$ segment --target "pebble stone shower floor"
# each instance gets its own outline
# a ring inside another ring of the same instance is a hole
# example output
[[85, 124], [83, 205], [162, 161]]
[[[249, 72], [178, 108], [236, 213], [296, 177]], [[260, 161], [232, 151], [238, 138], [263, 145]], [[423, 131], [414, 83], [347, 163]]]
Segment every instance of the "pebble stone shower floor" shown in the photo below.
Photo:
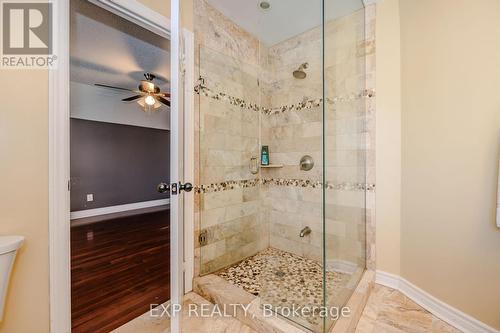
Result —
[[[304, 307], [311, 309], [323, 307], [323, 270], [321, 265], [316, 261], [273, 248], [269, 248], [239, 263], [218, 272], [216, 274], [252, 294], [260, 297], [263, 304], [270, 304], [275, 309], [279, 308]], [[327, 306], [335, 306], [335, 301], [343, 297], [339, 294], [346, 291], [346, 286], [351, 279], [351, 275], [327, 270], [326, 274], [327, 284]], [[302, 318], [293, 318], [306, 327], [316, 327], [321, 326], [322, 320], [320, 316], [315, 315]]]

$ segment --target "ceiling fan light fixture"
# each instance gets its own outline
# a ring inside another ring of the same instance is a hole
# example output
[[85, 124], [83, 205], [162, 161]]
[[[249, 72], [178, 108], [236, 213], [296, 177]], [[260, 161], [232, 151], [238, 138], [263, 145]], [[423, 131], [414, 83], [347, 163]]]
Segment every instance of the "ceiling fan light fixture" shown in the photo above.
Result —
[[149, 95], [145, 97], [145, 100], [144, 100], [147, 105], [152, 106], [156, 104], [156, 100], [153, 96]]
[[145, 80], [141, 80], [137, 90], [96, 83], [95, 85], [100, 87], [118, 90], [123, 91], [133, 92], [137, 94], [133, 96], [121, 99], [124, 102], [129, 102], [136, 101], [141, 107], [144, 111], [148, 113], [157, 109], [164, 105], [170, 108], [170, 93], [161, 92], [161, 88], [152, 81], [157, 77], [153, 74], [148, 72], [144, 74]]
[[148, 113], [156, 110], [162, 106], [163, 105], [154, 98], [154, 103], [152, 104], [151, 105], [146, 103], [146, 98], [142, 98], [137, 101], [137, 102], [141, 107], [144, 112]]

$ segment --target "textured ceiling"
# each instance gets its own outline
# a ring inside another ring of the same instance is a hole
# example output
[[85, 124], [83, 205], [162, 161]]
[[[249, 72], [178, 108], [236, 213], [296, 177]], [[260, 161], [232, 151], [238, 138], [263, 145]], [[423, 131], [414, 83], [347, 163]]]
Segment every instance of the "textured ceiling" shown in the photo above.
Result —
[[[260, 0], [206, 0], [213, 6], [234, 22], [249, 32], [263, 42], [266, 46], [271, 46], [318, 26], [322, 24], [322, 16], [323, 0], [266, 0], [271, 4], [271, 8], [267, 10], [262, 10], [259, 6]], [[324, 0], [324, 6], [327, 20], [333, 19], [347, 15], [364, 7], [362, 0]]]
[[158, 83], [163, 90], [169, 90], [170, 66], [169, 41], [153, 33], [84, 0], [71, 0], [71, 81], [88, 84], [100, 83], [119, 86], [127, 88], [136, 88], [139, 80], [143, 79], [143, 73], [147, 71], [155, 73], [160, 79]]

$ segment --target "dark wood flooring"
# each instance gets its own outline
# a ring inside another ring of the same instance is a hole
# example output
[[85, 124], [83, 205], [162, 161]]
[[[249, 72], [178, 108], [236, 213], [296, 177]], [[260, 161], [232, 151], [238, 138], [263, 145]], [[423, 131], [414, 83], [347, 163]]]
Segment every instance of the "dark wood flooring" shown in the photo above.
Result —
[[170, 255], [170, 234], [169, 209], [146, 213], [138, 215], [121, 217], [85, 225], [71, 227], [71, 273], [72, 333], [107, 333], [149, 310], [151, 304], [162, 304], [170, 298]]

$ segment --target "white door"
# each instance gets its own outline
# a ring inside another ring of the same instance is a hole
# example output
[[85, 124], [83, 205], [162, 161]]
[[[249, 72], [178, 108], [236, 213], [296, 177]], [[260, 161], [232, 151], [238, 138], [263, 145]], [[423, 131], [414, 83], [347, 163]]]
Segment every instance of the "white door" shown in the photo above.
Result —
[[170, 268], [171, 272], [170, 287], [171, 285], [171, 332], [176, 333], [180, 332], [180, 313], [176, 313], [177, 306], [182, 304], [182, 297], [184, 293], [184, 202], [184, 196], [189, 187], [190, 183], [185, 183], [184, 170], [184, 128], [185, 124], [184, 103], [184, 85], [181, 42], [180, 5], [179, 0], [171, 0], [171, 108], [170, 112], [171, 122], [171, 148], [170, 152], [171, 164], [171, 169], [170, 226], [171, 230], [170, 234], [171, 254]]

